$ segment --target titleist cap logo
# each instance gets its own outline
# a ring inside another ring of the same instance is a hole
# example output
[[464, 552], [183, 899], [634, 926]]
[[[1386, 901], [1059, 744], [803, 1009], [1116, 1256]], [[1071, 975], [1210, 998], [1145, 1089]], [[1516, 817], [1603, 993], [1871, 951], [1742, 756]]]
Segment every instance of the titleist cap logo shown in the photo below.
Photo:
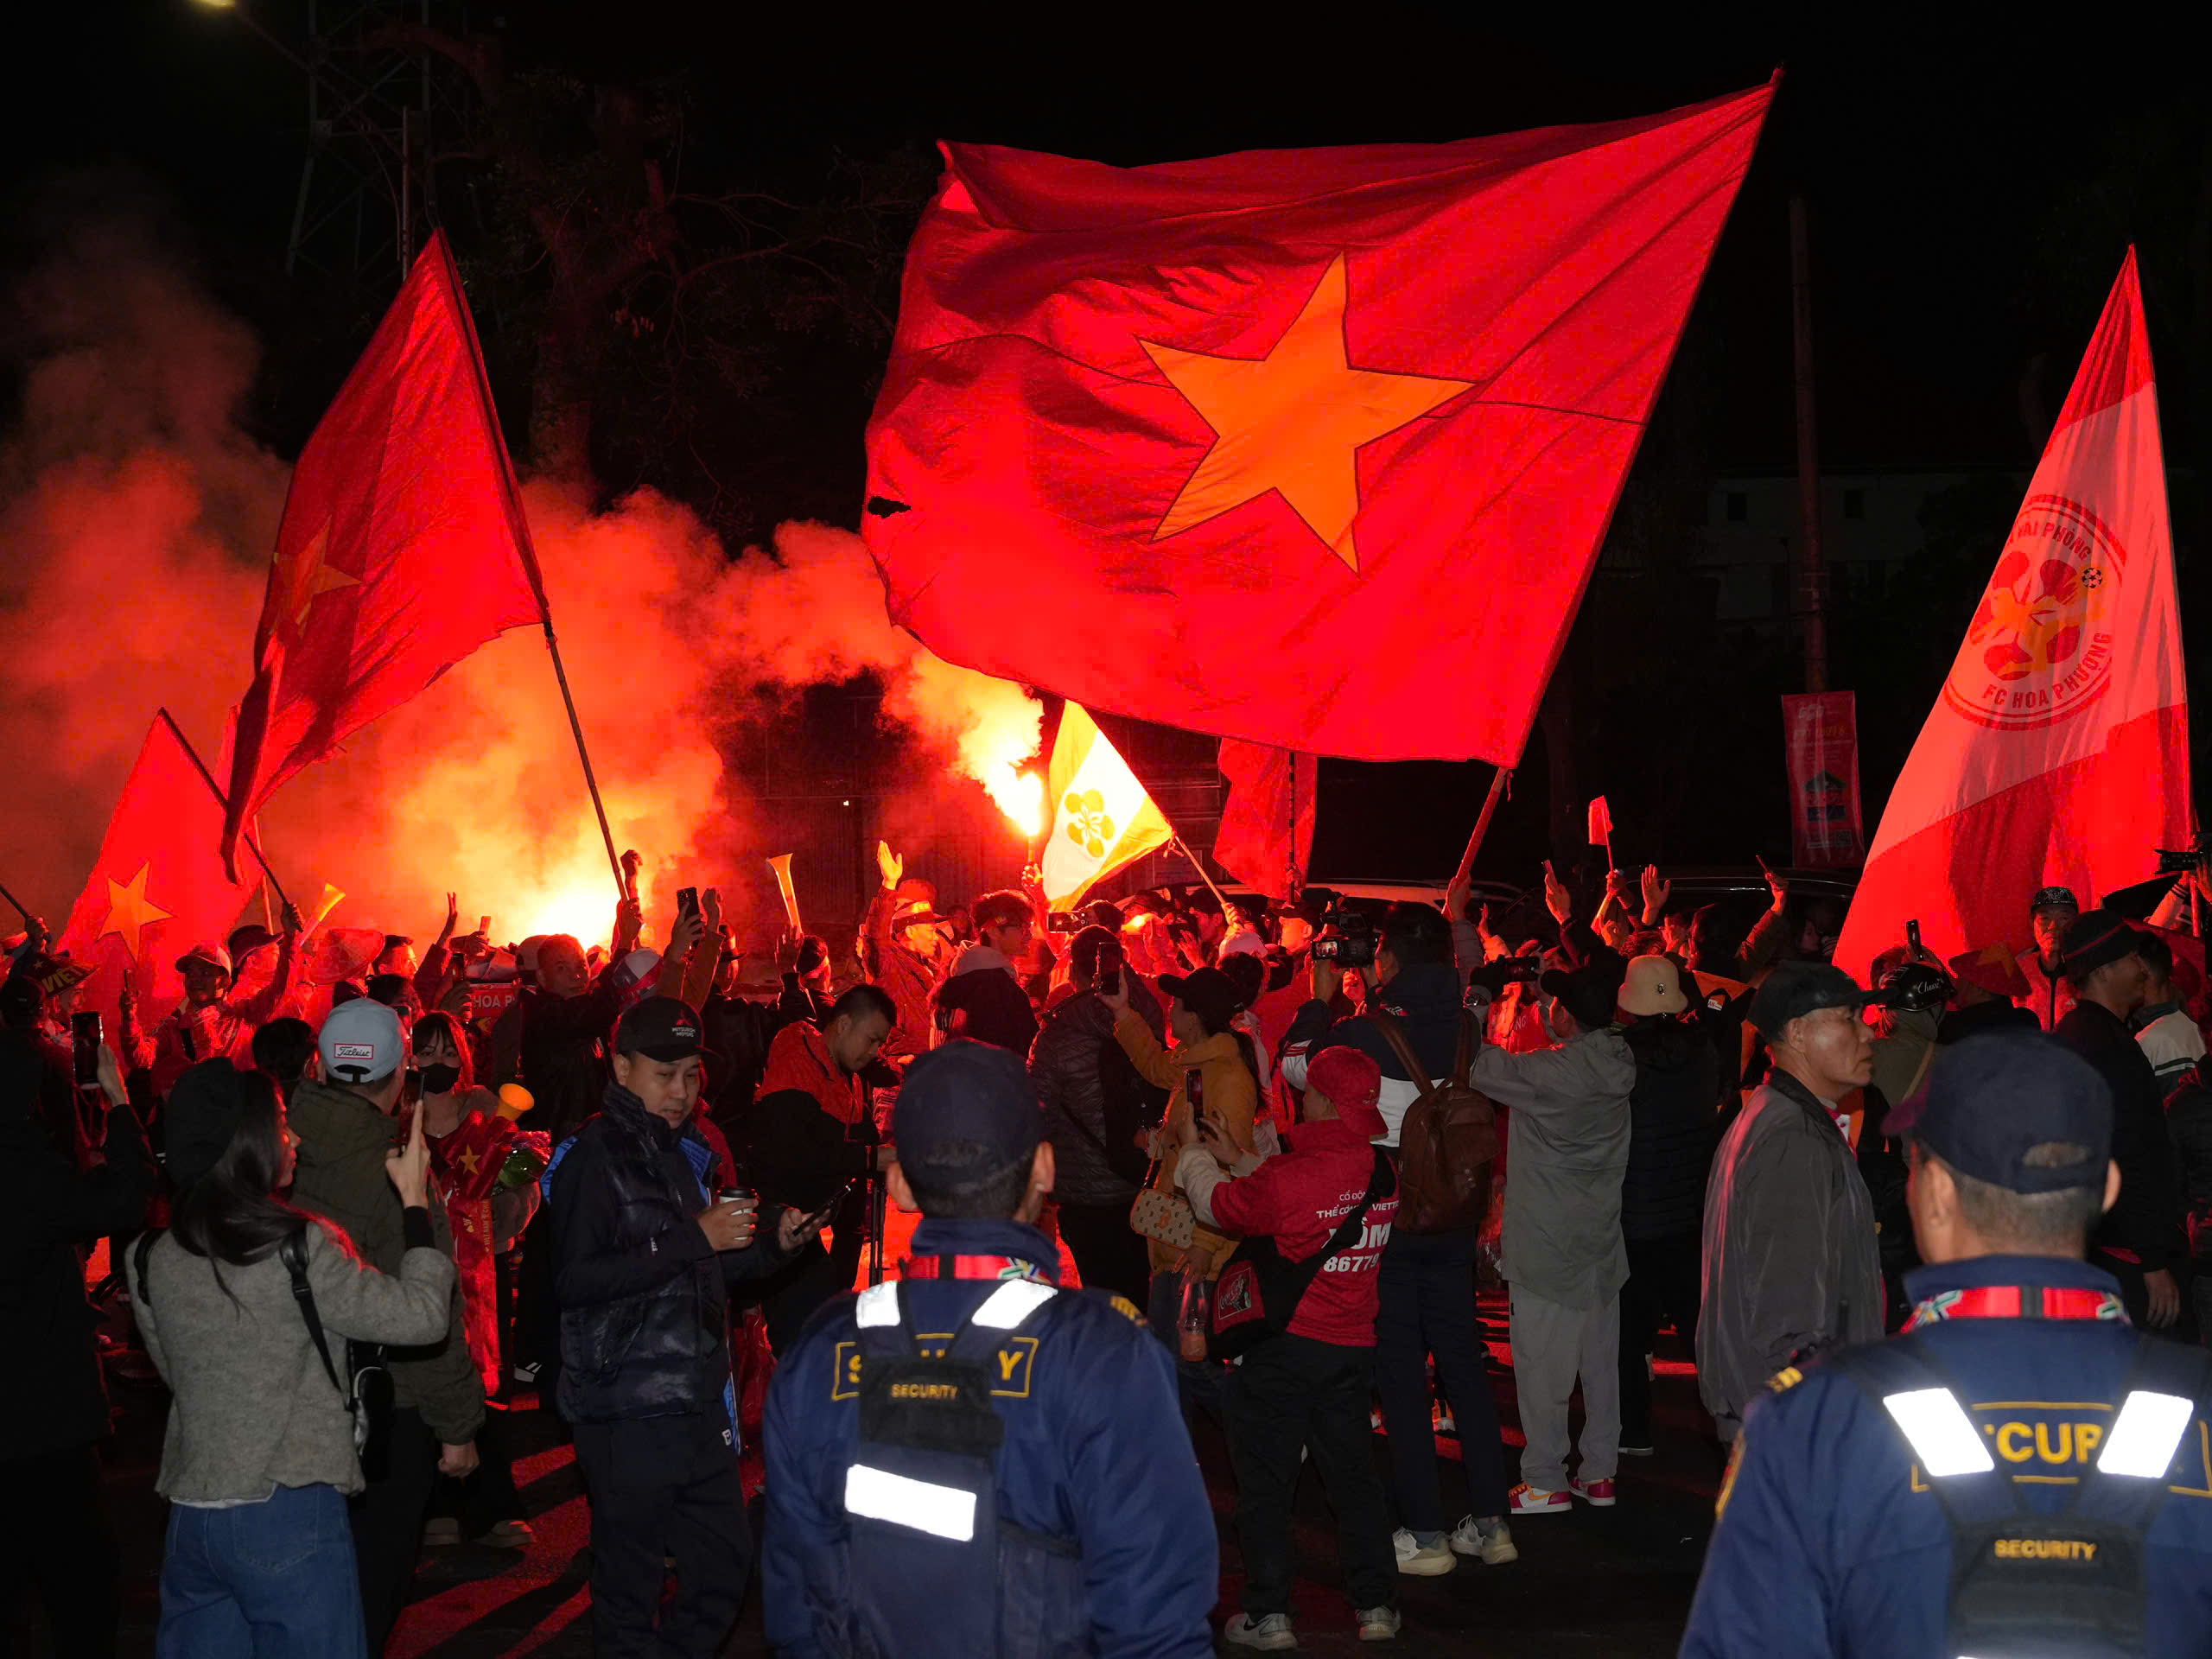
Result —
[[373, 1061], [377, 1056], [374, 1045], [357, 1043], [339, 1043], [333, 1046], [332, 1057], [334, 1061], [356, 1060], [364, 1061]]

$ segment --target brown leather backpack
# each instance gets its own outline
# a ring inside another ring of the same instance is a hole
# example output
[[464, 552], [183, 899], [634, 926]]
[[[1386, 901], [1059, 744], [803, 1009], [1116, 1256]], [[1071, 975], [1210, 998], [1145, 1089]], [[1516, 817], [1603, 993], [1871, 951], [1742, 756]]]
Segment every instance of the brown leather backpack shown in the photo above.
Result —
[[1492, 1169], [1498, 1148], [1494, 1103], [1468, 1083], [1475, 1040], [1472, 1013], [1460, 1013], [1457, 1052], [1452, 1078], [1440, 1084], [1431, 1083], [1395, 1018], [1376, 1008], [1367, 1015], [1389, 1044], [1420, 1093], [1403, 1117], [1400, 1133], [1399, 1201], [1395, 1227], [1412, 1234], [1433, 1233], [1483, 1225], [1491, 1198]]

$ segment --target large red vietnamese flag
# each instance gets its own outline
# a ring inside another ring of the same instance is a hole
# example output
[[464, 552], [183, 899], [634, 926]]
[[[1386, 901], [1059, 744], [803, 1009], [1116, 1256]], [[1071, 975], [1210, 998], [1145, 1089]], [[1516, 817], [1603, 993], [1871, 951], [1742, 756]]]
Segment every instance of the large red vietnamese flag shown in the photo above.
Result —
[[256, 675], [238, 711], [221, 850], [234, 874], [238, 828], [289, 778], [327, 753], [348, 734], [417, 694], [445, 670], [505, 629], [546, 620], [542, 583], [457, 271], [442, 232], [434, 234], [361, 358], [308, 442], [294, 470], [256, 640]]
[[102, 1011], [113, 1045], [122, 975], [128, 968], [136, 985], [141, 1025], [149, 1032], [183, 991], [175, 962], [196, 943], [222, 944], [254, 888], [231, 881], [215, 849], [223, 816], [222, 804], [186, 752], [165, 716], [156, 718], [114, 811], [95, 864], [55, 946], [95, 970], [80, 992], [81, 1007]]
[[1951, 671], [1891, 795], [1837, 949], [1836, 963], [1859, 976], [1917, 918], [1928, 945], [1940, 956], [2028, 942], [2031, 898], [2044, 886], [2069, 886], [2086, 905], [2152, 873], [2158, 847], [2186, 847], [2193, 832], [2185, 685], [2155, 385], [2132, 248]]
[[1379, 760], [1436, 756], [1516, 762], [1656, 391], [1770, 105], [1771, 86], [1662, 117], [1440, 144], [1257, 152], [1129, 169], [995, 147], [946, 144], [947, 174], [909, 249], [896, 341], [870, 429], [866, 538], [886, 581], [891, 615], [949, 660], [1131, 715], [1302, 752]]

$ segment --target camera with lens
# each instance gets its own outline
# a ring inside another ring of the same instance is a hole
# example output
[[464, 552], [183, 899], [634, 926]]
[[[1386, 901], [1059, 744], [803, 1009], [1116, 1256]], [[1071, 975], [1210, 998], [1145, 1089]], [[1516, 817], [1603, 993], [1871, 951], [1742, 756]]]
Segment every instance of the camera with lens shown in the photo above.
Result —
[[1379, 941], [1373, 920], [1362, 912], [1338, 900], [1323, 913], [1321, 931], [1310, 945], [1312, 959], [1335, 963], [1345, 969], [1363, 968], [1374, 963]]

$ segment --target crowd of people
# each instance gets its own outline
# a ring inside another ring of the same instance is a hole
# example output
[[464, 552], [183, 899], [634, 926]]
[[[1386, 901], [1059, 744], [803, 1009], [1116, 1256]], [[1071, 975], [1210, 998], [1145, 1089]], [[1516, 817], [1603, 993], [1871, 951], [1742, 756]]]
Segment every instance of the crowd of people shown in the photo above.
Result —
[[[170, 1503], [158, 1646], [162, 1654], [377, 1654], [401, 1615], [425, 1542], [531, 1548], [505, 1422], [527, 1398], [558, 1414], [588, 1497], [594, 1630], [605, 1654], [713, 1653], [738, 1615], [756, 1560], [739, 1458], [764, 1370], [765, 1530], [758, 1551], [769, 1638], [790, 1654], [1210, 1653], [1220, 1564], [1190, 1427], [1217, 1425], [1234, 1471], [1242, 1602], [1217, 1632], [1233, 1648], [1294, 1648], [1292, 1501], [1310, 1461], [1337, 1518], [1339, 1581], [1363, 1640], [1399, 1633], [1399, 1580], [1516, 1562], [1532, 1517], [1624, 1503], [1619, 1460], [1653, 1455], [1652, 1360], [1667, 1330], [1694, 1359], [1713, 1438], [1770, 1510], [1817, 1452], [1795, 1441], [1770, 1465], [1761, 1421], [1805, 1418], [1788, 1381], [1932, 1318], [1927, 1274], [2025, 1236], [2005, 1197], [2096, 1189], [2051, 1238], [2088, 1258], [2044, 1282], [2095, 1289], [2101, 1319], [2196, 1342], [2211, 1329], [2212, 1097], [2201, 1074], [2209, 1005], [2202, 945], [2167, 906], [2138, 921], [2056, 888], [2022, 897], [2026, 950], [1993, 939], [1945, 960], [1901, 939], [1864, 986], [1822, 958], [1833, 938], [1776, 874], [1756, 922], [1677, 903], [1657, 870], [1545, 878], [1538, 904], [1495, 916], [1468, 892], [1366, 909], [1316, 890], [1286, 906], [1196, 886], [1052, 913], [1033, 880], [954, 908], [883, 847], [880, 885], [845, 954], [814, 934], [779, 940], [774, 985], [749, 984], [714, 890], [684, 893], [654, 951], [632, 897], [602, 944], [551, 935], [507, 948], [447, 925], [427, 952], [394, 934], [355, 983], [308, 985], [301, 916], [194, 947], [176, 963], [185, 995], [149, 1027], [130, 984], [111, 1045], [72, 1033], [83, 975], [34, 926], [16, 941], [0, 1001], [6, 1274], [29, 1345], [7, 1370], [6, 1494], [52, 1516], [25, 1553], [60, 1651], [113, 1651], [118, 1565], [97, 1461], [110, 1422], [88, 1296], [115, 1300], [171, 1397], [157, 1490]], [[1724, 1524], [1691, 1637], [1701, 1652], [1774, 1650], [1774, 1619], [1755, 1608], [1759, 1529]], [[1502, 1282], [1522, 1449], [1510, 1463], [1479, 1297]], [[1984, 1120], [2020, 1124], [2041, 1090], [2062, 1123], [2015, 1148]], [[884, 1260], [884, 1205], [921, 1215], [905, 1258]]]

